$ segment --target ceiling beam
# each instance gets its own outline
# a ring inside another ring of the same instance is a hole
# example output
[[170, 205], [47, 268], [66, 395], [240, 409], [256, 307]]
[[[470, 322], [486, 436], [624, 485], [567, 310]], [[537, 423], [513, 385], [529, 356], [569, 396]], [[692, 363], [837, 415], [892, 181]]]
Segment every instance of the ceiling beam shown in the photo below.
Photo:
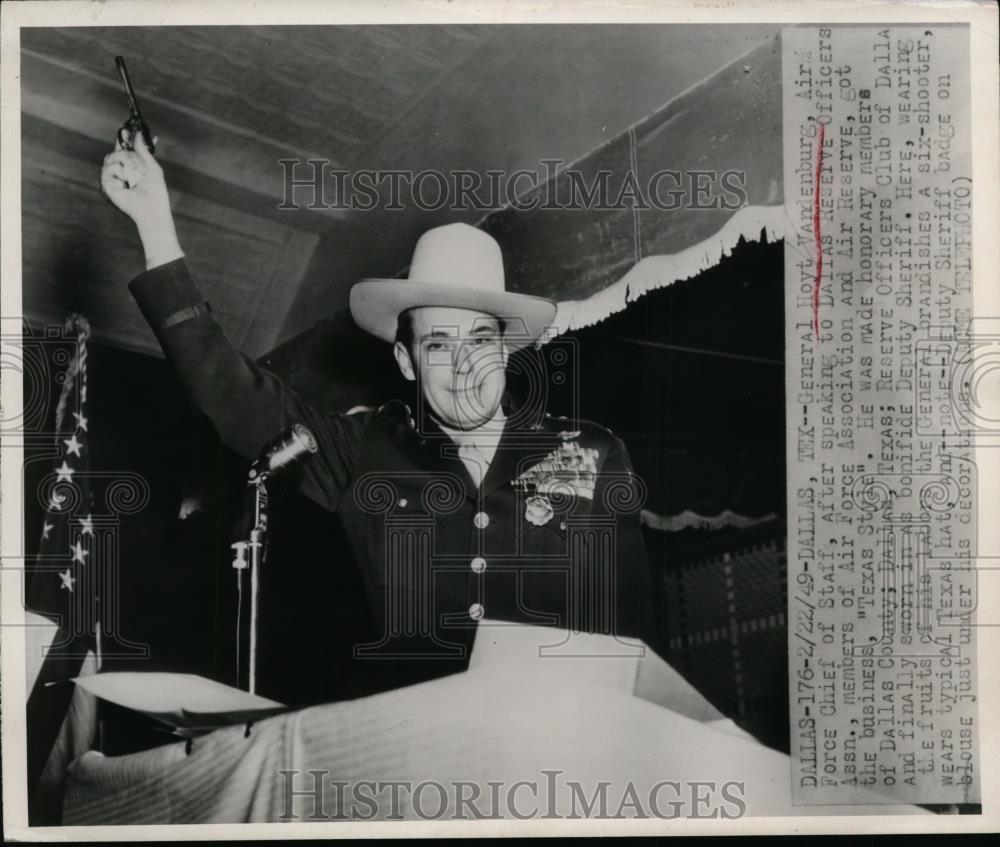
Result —
[[[247, 139], [247, 131], [157, 98], [144, 96], [139, 83], [136, 91], [145, 117], [158, 138], [157, 157], [166, 171], [188, 176], [183, 191], [226, 203], [220, 194], [228, 194], [244, 208], [307, 232], [322, 232], [345, 217], [344, 210], [322, 207], [279, 210], [283, 198], [285, 174], [278, 160], [292, 158], [323, 158], [257, 135]], [[23, 134], [42, 132], [49, 145], [73, 145], [92, 148], [95, 142], [103, 152], [94, 160], [96, 167], [111, 148], [115, 133], [128, 114], [125, 97], [111, 68], [106, 82], [83, 70], [72, 69], [64, 63], [37, 52], [21, 50], [21, 95]], [[305, 201], [301, 191], [296, 199]]]

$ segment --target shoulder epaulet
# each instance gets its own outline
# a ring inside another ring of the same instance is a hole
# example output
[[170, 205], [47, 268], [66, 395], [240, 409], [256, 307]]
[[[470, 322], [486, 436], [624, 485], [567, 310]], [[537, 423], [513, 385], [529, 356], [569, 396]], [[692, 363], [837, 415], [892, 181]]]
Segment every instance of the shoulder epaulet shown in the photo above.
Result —
[[615, 437], [613, 432], [608, 428], [589, 420], [583, 419], [570, 419], [565, 416], [556, 416], [545, 413], [545, 423], [548, 430], [558, 432], [564, 440], [572, 440], [582, 436], [592, 438], [607, 439]]
[[381, 416], [389, 415], [394, 416], [411, 417], [412, 415], [409, 406], [399, 399], [392, 399], [382, 404], [376, 411], [376, 415]]
[[375, 418], [379, 425], [387, 428], [394, 439], [411, 438], [416, 432], [416, 424], [410, 407], [401, 400], [393, 399], [383, 404], [375, 413]]

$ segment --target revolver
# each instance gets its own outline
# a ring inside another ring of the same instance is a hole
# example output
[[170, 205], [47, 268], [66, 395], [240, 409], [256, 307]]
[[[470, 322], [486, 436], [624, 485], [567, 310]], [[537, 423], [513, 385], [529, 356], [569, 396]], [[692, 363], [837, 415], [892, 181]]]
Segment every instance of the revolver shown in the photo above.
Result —
[[123, 56], [115, 56], [115, 63], [119, 72], [128, 102], [130, 113], [129, 117], [118, 131], [118, 139], [124, 149], [133, 151], [135, 134], [142, 132], [145, 143], [151, 154], [156, 153], [152, 134], [148, 125], [142, 117], [128, 74]]

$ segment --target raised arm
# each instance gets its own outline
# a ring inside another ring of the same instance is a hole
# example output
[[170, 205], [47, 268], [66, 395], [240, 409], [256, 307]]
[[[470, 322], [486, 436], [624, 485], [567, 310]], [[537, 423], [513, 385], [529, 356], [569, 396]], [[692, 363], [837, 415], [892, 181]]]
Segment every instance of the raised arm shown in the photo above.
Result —
[[120, 145], [105, 158], [101, 178], [102, 190], [109, 200], [135, 223], [145, 254], [147, 271], [131, 282], [130, 288], [165, 353], [198, 408], [212, 420], [224, 444], [248, 458], [254, 458], [265, 443], [297, 422], [309, 427], [319, 443], [319, 454], [305, 466], [301, 491], [328, 509], [335, 510], [353, 472], [358, 446], [371, 413], [326, 416], [301, 399], [274, 376], [237, 351], [213, 317], [210, 305], [204, 301], [187, 267], [177, 236], [162, 170], [137, 133], [134, 151], [122, 150]]

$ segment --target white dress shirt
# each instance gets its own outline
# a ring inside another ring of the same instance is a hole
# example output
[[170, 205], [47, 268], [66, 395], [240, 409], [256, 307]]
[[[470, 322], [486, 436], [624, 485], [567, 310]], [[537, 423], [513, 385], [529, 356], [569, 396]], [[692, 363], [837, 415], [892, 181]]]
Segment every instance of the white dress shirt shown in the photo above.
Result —
[[496, 413], [489, 421], [474, 429], [466, 430], [456, 430], [439, 424], [444, 431], [458, 447], [458, 455], [467, 469], [476, 487], [480, 486], [496, 453], [506, 422], [506, 415], [499, 406]]

